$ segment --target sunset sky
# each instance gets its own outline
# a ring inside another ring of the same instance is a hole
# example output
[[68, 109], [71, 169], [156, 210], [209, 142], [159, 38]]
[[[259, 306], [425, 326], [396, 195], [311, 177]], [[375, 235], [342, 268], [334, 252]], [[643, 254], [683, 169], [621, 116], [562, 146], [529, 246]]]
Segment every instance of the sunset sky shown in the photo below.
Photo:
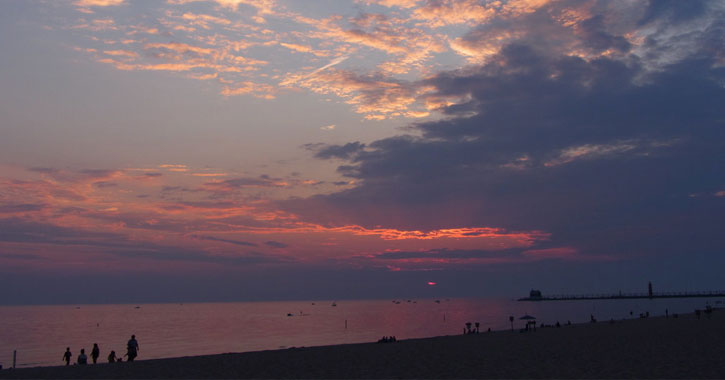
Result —
[[486, 296], [516, 297], [538, 287], [545, 293], [644, 291], [651, 280], [657, 290], [724, 289], [725, 239], [725, 1], [546, 0], [7, 0], [0, 2], [0, 304]]

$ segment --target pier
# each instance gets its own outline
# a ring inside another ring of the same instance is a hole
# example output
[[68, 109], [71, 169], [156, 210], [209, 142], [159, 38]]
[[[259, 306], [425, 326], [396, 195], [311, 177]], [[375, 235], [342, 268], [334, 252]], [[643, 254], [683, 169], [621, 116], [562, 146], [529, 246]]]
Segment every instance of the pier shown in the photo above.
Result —
[[652, 299], [675, 298], [710, 298], [721, 297], [725, 298], [725, 291], [710, 291], [688, 292], [653, 292], [651, 282], [649, 284], [647, 293], [626, 293], [620, 292], [612, 294], [591, 294], [569, 295], [557, 295], [545, 296], [538, 290], [531, 290], [529, 297], [519, 298], [518, 301], [565, 301], [588, 300], [603, 300], [634, 299]]

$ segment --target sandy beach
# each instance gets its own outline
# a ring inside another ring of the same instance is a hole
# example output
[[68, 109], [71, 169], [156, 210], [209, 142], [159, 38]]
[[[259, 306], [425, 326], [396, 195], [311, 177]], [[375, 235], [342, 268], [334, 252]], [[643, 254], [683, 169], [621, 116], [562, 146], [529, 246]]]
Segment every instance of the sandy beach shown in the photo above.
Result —
[[305, 347], [266, 351], [176, 358], [83, 366], [6, 369], [0, 371], [0, 378], [102, 378], [117, 379], [140, 378], [725, 378], [725, 311], [719, 310], [698, 320], [694, 314], [682, 315], [677, 318], [658, 317], [610, 322], [606, 321], [568, 326], [539, 328], [536, 332], [498, 331], [487, 333], [405, 340], [392, 343], [371, 343], [316, 347]]

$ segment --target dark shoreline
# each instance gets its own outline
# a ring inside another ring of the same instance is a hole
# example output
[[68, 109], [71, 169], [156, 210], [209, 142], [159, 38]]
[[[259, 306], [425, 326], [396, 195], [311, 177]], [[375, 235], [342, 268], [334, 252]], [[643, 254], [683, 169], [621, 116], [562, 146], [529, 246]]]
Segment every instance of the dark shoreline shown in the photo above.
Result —
[[718, 310], [709, 318], [703, 315], [699, 320], [692, 314], [666, 318], [662, 317], [581, 324], [569, 326], [540, 328], [535, 332], [522, 333], [508, 331], [406, 340], [393, 343], [369, 343], [327, 346], [137, 361], [133, 363], [121, 363], [63, 367], [43, 367], [0, 370], [0, 378], [99, 378], [118, 379], [141, 378], [725, 378], [725, 311]]

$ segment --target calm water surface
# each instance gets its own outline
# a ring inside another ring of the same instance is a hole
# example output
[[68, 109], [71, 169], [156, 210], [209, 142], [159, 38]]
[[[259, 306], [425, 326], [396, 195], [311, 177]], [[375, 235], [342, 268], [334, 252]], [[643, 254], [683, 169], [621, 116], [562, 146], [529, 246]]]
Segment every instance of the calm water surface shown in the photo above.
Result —
[[461, 334], [466, 322], [480, 322], [480, 331], [510, 329], [508, 316], [516, 316], [515, 327], [524, 325], [519, 317], [529, 313], [544, 323], [586, 322], [592, 314], [600, 320], [630, 318], [630, 310], [636, 315], [648, 311], [653, 315], [662, 315], [667, 308], [671, 312], [691, 312], [709, 302], [714, 305], [723, 300], [707, 299], [626, 300], [537, 302], [519, 302], [502, 299], [441, 299], [439, 304], [430, 298], [396, 302], [384, 300], [337, 301], [333, 308], [332, 301], [113, 305], [11, 306], [0, 307], [0, 363], [5, 368], [11, 367], [13, 349], [18, 351], [17, 367], [59, 365], [66, 346], [70, 347], [75, 359], [83, 347], [88, 355], [94, 343], [98, 343], [101, 349], [100, 361], [104, 362], [111, 349], [121, 356], [125, 353], [125, 345], [131, 334], [136, 335], [140, 345], [139, 360], [171, 357], [375, 341], [383, 336], [395, 335], [399, 339]]

